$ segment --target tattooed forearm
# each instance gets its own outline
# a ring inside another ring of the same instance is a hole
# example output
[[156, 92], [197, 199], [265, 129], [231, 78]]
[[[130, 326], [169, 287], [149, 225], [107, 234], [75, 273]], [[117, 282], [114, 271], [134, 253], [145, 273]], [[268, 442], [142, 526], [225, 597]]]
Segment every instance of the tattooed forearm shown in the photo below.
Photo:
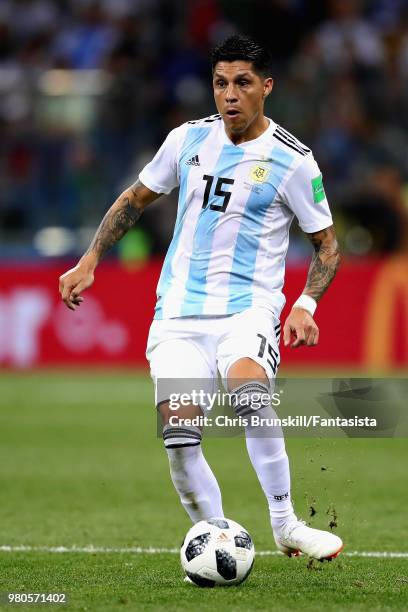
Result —
[[335, 228], [331, 227], [324, 230], [308, 235], [315, 249], [308, 273], [307, 282], [303, 292], [318, 301], [326, 291], [333, 279], [336, 273], [340, 263], [340, 255], [334, 229]]
[[99, 261], [111, 247], [119, 241], [130, 228], [134, 225], [141, 215], [141, 211], [131, 205], [128, 197], [125, 197], [121, 200], [120, 198], [115, 204], [106, 214], [101, 223], [86, 253], [94, 253]]
[[93, 239], [89, 247], [84, 256], [90, 255], [94, 255], [98, 263], [110, 248], [117, 243], [136, 222], [142, 214], [143, 208], [139, 200], [141, 190], [145, 189], [140, 183], [136, 183], [122, 194], [111, 207], [106, 214], [97, 230]]

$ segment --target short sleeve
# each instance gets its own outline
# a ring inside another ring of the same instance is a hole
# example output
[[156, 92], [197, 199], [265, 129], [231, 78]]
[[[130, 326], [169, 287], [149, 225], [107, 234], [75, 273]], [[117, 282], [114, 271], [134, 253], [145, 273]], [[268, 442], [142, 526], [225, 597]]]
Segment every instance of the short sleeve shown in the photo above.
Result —
[[142, 170], [139, 175], [139, 180], [148, 188], [157, 193], [164, 194], [169, 194], [179, 184], [178, 175], [178, 137], [179, 127], [170, 132], [152, 160]]
[[333, 221], [324, 189], [321, 172], [311, 153], [306, 157], [295, 170], [283, 187], [282, 196], [284, 202], [296, 216], [303, 231], [307, 233], [312, 233], [326, 228], [332, 225]]

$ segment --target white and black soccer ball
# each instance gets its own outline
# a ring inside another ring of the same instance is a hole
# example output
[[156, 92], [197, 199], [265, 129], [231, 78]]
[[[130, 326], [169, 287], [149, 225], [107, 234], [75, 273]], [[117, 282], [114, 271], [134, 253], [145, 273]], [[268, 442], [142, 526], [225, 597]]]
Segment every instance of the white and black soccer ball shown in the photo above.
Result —
[[225, 518], [213, 518], [196, 523], [188, 532], [181, 547], [181, 564], [187, 576], [198, 586], [205, 587], [236, 585], [244, 581], [250, 573], [254, 562], [255, 550], [253, 542], [247, 531], [236, 522]]

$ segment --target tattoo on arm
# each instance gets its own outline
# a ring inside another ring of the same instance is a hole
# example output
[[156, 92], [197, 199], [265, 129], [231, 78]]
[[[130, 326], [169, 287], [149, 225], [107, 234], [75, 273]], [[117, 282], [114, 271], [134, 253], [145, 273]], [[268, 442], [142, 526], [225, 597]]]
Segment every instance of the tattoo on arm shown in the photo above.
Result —
[[303, 292], [318, 301], [326, 291], [335, 276], [340, 263], [340, 255], [336, 238], [333, 226], [323, 230], [309, 235], [315, 251], [309, 269], [306, 285]]
[[140, 217], [142, 213], [142, 209], [137, 207], [138, 193], [141, 184], [137, 182], [120, 196], [108, 211], [101, 222], [89, 247], [85, 254], [94, 253], [99, 261], [111, 247], [119, 241], [136, 222]]

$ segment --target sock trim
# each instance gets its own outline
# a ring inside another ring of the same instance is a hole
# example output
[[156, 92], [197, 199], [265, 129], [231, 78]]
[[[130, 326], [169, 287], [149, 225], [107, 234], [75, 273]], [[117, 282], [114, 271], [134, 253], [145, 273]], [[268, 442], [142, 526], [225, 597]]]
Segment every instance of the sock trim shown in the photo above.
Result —
[[163, 438], [166, 448], [178, 446], [178, 447], [196, 445], [201, 444], [202, 436], [200, 429], [194, 426], [172, 426], [168, 424], [163, 427]]

